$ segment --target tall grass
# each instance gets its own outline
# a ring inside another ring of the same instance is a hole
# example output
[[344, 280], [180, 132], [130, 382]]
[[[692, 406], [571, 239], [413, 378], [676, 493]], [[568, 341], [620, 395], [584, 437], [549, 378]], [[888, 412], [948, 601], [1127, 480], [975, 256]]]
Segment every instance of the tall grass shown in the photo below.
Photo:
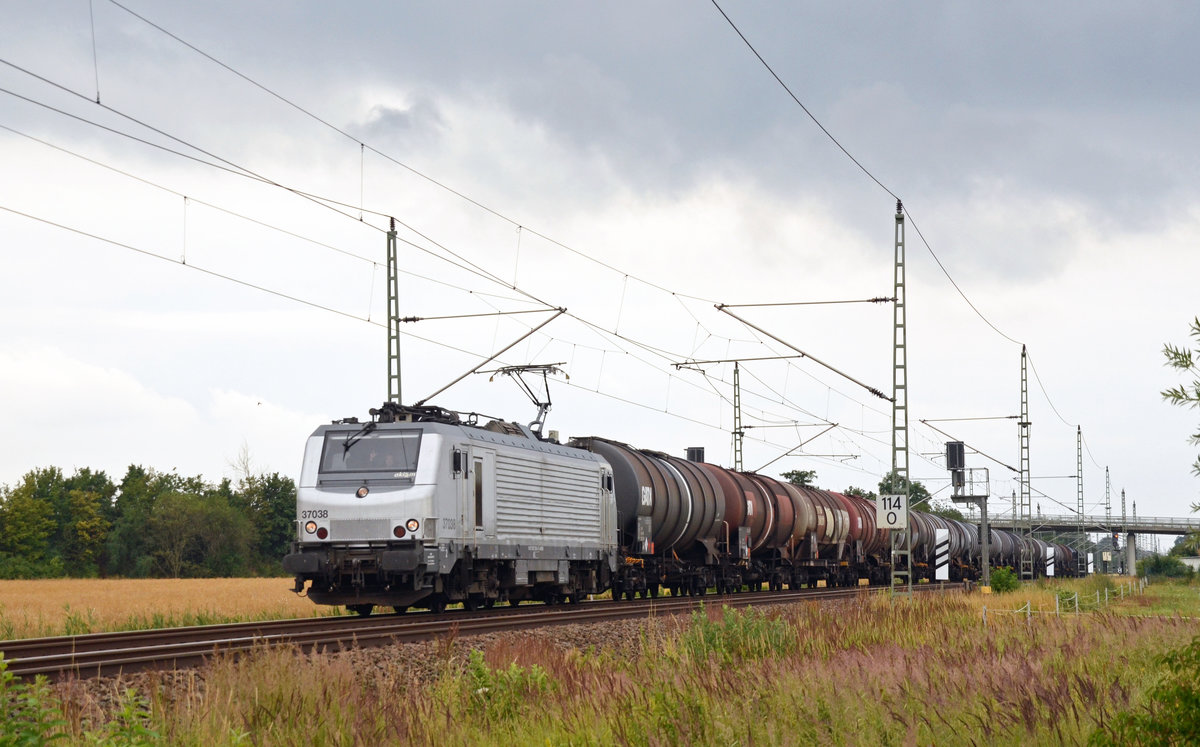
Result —
[[[305, 655], [281, 648], [217, 661], [203, 673], [172, 677], [173, 687], [149, 687], [150, 730], [170, 744], [533, 744], [915, 744], [1078, 744], [1144, 695], [1159, 678], [1158, 654], [1187, 643], [1200, 628], [1193, 620], [1200, 600], [1183, 615], [1146, 617], [1122, 615], [1117, 608], [1085, 615], [1000, 616], [983, 626], [976, 598], [961, 595], [919, 596], [912, 600], [878, 596], [832, 605], [805, 604], [740, 612], [710, 606], [690, 618], [647, 620], [641, 633], [614, 645], [583, 649], [558, 647], [554, 629], [501, 636], [472, 648], [471, 639], [444, 639], [425, 678], [397, 664], [417, 649], [398, 647], [368, 667], [362, 657]], [[102, 708], [94, 704], [87, 710], [87, 723], [100, 724]], [[87, 741], [81, 731], [66, 728], [71, 742]], [[1060, 589], [1052, 585], [1044, 590], [1051, 600]]]

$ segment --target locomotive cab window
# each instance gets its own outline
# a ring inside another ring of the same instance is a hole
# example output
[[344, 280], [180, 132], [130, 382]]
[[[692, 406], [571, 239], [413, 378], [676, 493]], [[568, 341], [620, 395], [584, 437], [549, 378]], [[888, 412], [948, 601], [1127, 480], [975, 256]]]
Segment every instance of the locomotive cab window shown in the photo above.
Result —
[[324, 475], [332, 477], [349, 473], [376, 473], [380, 477], [414, 478], [417, 467], [422, 432], [414, 430], [374, 430], [367, 431], [328, 431], [325, 436], [320, 471]]

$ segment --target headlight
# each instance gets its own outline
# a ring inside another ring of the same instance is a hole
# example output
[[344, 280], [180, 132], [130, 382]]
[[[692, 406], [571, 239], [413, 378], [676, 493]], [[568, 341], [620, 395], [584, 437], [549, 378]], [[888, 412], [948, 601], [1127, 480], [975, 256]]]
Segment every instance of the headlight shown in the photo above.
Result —
[[306, 532], [310, 534], [316, 532], [317, 528], [317, 523], [311, 520], [306, 523], [304, 527]]
[[406, 526], [409, 532], [415, 532], [419, 529], [420, 525], [419, 521], [414, 518], [410, 519], [406, 522]]
[[359, 498], [363, 498], [367, 496], [369, 492], [368, 487], [364, 485], [359, 488], [356, 492], [356, 496]]

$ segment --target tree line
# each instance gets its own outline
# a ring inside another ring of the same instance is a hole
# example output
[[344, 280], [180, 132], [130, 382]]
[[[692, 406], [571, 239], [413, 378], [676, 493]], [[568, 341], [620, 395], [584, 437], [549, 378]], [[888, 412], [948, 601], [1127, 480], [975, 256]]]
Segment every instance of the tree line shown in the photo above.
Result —
[[294, 536], [296, 489], [293, 479], [277, 474], [244, 475], [235, 483], [227, 477], [214, 485], [199, 476], [187, 477], [132, 465], [117, 484], [103, 472], [83, 468], [68, 477], [57, 467], [36, 468], [25, 474], [17, 486], [0, 486], [0, 578], [99, 577], [222, 577], [283, 574], [281, 560]]

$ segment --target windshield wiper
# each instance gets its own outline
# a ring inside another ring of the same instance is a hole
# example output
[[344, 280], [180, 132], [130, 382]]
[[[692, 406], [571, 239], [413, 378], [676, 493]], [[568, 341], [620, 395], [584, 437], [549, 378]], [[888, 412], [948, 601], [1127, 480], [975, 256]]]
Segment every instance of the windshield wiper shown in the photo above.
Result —
[[358, 441], [376, 428], [377, 423], [372, 421], [365, 424], [360, 430], [346, 438], [343, 444], [344, 454]]

